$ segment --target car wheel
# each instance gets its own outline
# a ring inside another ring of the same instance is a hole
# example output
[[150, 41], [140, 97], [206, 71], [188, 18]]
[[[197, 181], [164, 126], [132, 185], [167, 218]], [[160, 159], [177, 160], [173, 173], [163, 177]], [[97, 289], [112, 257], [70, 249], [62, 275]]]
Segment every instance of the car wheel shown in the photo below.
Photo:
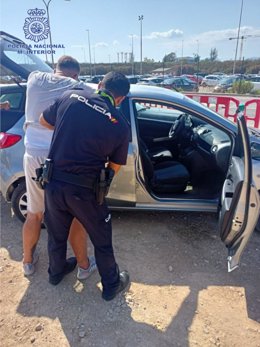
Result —
[[11, 199], [11, 206], [14, 213], [17, 218], [22, 222], [24, 222], [26, 218], [27, 210], [27, 198], [25, 181], [20, 182], [13, 192]]

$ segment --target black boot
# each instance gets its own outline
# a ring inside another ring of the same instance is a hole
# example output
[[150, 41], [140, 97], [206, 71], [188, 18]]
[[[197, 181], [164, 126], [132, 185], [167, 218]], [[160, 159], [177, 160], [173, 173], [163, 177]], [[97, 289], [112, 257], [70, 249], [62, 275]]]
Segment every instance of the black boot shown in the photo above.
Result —
[[130, 281], [129, 275], [127, 271], [121, 271], [119, 275], [119, 284], [116, 290], [105, 293], [103, 290], [102, 294], [102, 298], [107, 301], [109, 301], [115, 298], [117, 294], [118, 294], [124, 290], [128, 285]]
[[56, 285], [60, 283], [64, 276], [73, 271], [75, 268], [77, 264], [77, 261], [75, 257], [71, 257], [66, 260], [66, 264], [64, 268], [63, 272], [56, 275], [49, 275], [49, 283], [53, 285]]

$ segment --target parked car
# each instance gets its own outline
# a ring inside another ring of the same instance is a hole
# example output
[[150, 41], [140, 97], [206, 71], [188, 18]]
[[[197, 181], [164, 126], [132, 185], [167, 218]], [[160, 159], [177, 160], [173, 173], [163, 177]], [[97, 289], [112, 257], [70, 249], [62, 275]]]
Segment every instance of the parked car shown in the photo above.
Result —
[[[228, 250], [228, 270], [232, 272], [239, 264], [240, 256], [256, 225], [259, 225], [260, 197], [260, 131], [247, 128], [244, 116], [238, 117], [238, 124], [234, 123], [186, 96], [168, 89], [141, 85], [131, 85], [130, 92], [120, 106], [122, 112], [128, 120], [131, 130], [127, 163], [119, 172], [113, 181], [107, 198], [109, 206], [114, 209], [139, 210], [150, 210], [220, 212], [219, 224], [220, 236]], [[0, 135], [1, 161], [0, 185], [3, 197], [10, 203], [14, 212], [22, 221], [26, 213], [27, 202], [23, 168], [23, 138], [24, 106], [26, 86], [13, 84], [9, 86], [1, 85], [1, 99], [10, 100], [17, 92], [20, 96], [20, 103], [12, 104], [10, 110], [1, 112], [1, 124], [4, 129]], [[0, 43], [1, 63], [26, 79], [32, 69], [44, 68], [38, 57], [31, 55], [27, 46], [16, 55], [14, 45], [7, 44], [13, 39], [0, 33]], [[27, 62], [21, 66], [18, 64]]]
[[253, 91], [259, 91], [260, 89], [260, 75], [254, 75], [256, 76], [251, 76], [249, 79], [249, 81], [253, 84], [254, 88]]
[[93, 83], [97, 84], [103, 79], [104, 75], [93, 75], [95, 76], [91, 76], [90, 78], [85, 79], [85, 81], [83, 82], [89, 83]]
[[186, 74], [184, 74], [179, 77], [183, 77], [186, 78], [192, 81], [197, 84], [201, 84], [201, 83], [203, 79], [203, 77], [199, 75], [193, 74], [195, 75]]
[[227, 76], [227, 77], [221, 79], [218, 85], [215, 86], [214, 89], [215, 92], [224, 92], [232, 88], [233, 84], [238, 81], [248, 81], [252, 83], [253, 87], [253, 91], [255, 91], [260, 90], [260, 76], [255, 76], [249, 77], [245, 75], [236, 74], [236, 75]]
[[197, 76], [186, 74], [184, 74], [179, 77], [181, 77], [186, 78], [194, 82], [195, 83], [197, 83]]
[[138, 76], [130, 75], [125, 77], [129, 78], [128, 79], [130, 84], [135, 84], [139, 81], [139, 77]]
[[199, 90], [198, 85], [197, 83], [190, 80], [186, 78], [182, 77], [174, 77], [166, 79], [161, 83], [160, 82], [160, 86], [170, 89], [178, 90], [183, 91], [193, 91], [197, 92]]
[[91, 79], [91, 76], [89, 75], [81, 75], [78, 77], [80, 78], [78, 79], [82, 81], [85, 82]]
[[222, 72], [214, 72], [213, 75], [216, 75], [221, 77], [225, 77], [226, 74]]
[[205, 87], [206, 86], [215, 86], [219, 83], [222, 78], [222, 76], [216, 75], [208, 75], [204, 77], [201, 83], [201, 85]]
[[139, 85], [148, 85], [157, 86], [164, 81], [165, 77], [161, 76], [156, 76], [154, 77], [142, 78], [141, 77], [137, 83]]
[[199, 74], [195, 74], [193, 75], [195, 78], [197, 83], [198, 81], [199, 84], [200, 85], [202, 81], [204, 76], [203, 76]]
[[253, 75], [255, 76], [250, 76], [249, 75], [248, 80], [258, 82], [260, 82], [260, 75]]
[[213, 90], [216, 92], [225, 92], [232, 88], [233, 84], [238, 80], [239, 80], [239, 77], [237, 76], [229, 76], [221, 79], [217, 85], [215, 86]]

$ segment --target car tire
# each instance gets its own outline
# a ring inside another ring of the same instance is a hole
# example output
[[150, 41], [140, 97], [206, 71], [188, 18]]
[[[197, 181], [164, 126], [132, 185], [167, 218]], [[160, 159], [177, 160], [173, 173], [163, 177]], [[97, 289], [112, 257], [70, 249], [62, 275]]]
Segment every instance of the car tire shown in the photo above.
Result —
[[11, 198], [11, 205], [13, 212], [18, 219], [22, 222], [24, 223], [25, 219], [26, 219], [27, 209], [27, 201], [26, 186], [25, 181], [21, 181], [16, 188], [15, 188]]

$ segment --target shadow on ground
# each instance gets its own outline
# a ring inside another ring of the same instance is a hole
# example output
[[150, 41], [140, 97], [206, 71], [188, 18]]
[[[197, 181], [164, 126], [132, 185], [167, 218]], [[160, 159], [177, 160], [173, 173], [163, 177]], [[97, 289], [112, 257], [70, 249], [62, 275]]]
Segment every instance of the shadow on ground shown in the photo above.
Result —
[[[43, 231], [40, 243], [40, 258], [37, 273], [28, 280], [28, 286], [15, 311], [24, 317], [49, 317], [52, 323], [45, 322], [41, 330], [51, 331], [51, 324], [64, 332], [66, 344], [60, 340], [60, 346], [144, 346], [176, 346], [187, 347], [196, 344], [197, 334], [201, 331], [200, 337], [217, 345], [218, 339], [228, 342], [228, 337], [219, 333], [225, 324], [227, 329], [235, 328], [239, 330], [236, 307], [242, 300], [245, 307], [244, 320], [248, 317], [254, 321], [260, 321], [260, 295], [259, 288], [260, 278], [259, 263], [260, 235], [254, 234], [243, 256], [240, 269], [231, 273], [227, 273], [226, 252], [218, 237], [217, 230], [217, 221], [215, 215], [192, 213], [142, 213], [138, 212], [124, 213], [115, 212], [112, 217], [114, 232], [114, 246], [116, 257], [121, 269], [127, 269], [130, 273], [132, 283], [128, 292], [108, 303], [101, 299], [99, 275], [95, 274], [85, 284], [77, 281], [75, 272], [69, 275], [55, 288], [48, 283], [47, 268], [46, 231]], [[9, 217], [9, 207], [4, 205], [2, 209], [2, 226], [1, 247], [8, 250], [11, 260], [21, 262], [21, 223]], [[59, 336], [48, 333], [44, 340], [47, 345], [58, 346]], [[214, 323], [216, 315], [219, 321]]]

